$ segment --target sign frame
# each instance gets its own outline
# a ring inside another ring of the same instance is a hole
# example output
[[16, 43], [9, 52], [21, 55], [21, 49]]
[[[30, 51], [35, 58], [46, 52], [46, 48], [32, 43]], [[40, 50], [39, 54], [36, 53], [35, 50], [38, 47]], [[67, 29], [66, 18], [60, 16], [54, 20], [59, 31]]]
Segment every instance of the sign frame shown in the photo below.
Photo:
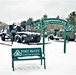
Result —
[[[73, 28], [73, 26], [71, 25], [66, 21], [62, 19], [54, 18], [45, 18], [47, 19], [43, 19], [39, 22], [41, 23], [35, 24], [34, 25], [36, 28], [36, 30], [40, 30], [38, 29], [42, 30], [43, 39], [42, 43], [43, 41], [43, 48], [42, 46], [43, 50], [43, 54], [45, 54], [45, 30], [46, 26], [50, 24], [51, 25], [55, 24], [60, 25], [64, 27], [64, 53], [66, 53], [66, 31], [68, 30], [72, 30]], [[38, 25], [39, 25], [39, 26], [38, 27]]]

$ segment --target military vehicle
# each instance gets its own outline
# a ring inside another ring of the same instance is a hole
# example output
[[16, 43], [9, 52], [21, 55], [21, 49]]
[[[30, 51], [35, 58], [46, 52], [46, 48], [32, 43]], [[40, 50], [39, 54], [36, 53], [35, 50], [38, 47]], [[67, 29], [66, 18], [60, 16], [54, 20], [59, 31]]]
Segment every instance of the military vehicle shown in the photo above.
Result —
[[[55, 40], [64, 39], [64, 30], [60, 30], [56, 32], [56, 35], [54, 30], [54, 33], [51, 34], [47, 37], [50, 38], [52, 40], [57, 39]], [[66, 31], [66, 40], [70, 41], [74, 41], [75, 39], [75, 33], [72, 29], [72, 31]]]
[[21, 26], [13, 25], [9, 25], [7, 28], [2, 30], [1, 33], [1, 40], [4, 41], [7, 39], [12, 39], [10, 40], [15, 41], [21, 43], [30, 43], [30, 42], [34, 43], [35, 41], [35, 43], [40, 42], [41, 38], [41, 37], [40, 33], [27, 31], [22, 28]]
[[[75, 32], [73, 31], [66, 31], [66, 40], [70, 41], [74, 41], [75, 39]], [[60, 30], [57, 34], [55, 38], [58, 40], [60, 39], [64, 39], [64, 30]]]
[[49, 30], [45, 33], [47, 33], [47, 37], [52, 40], [54, 40], [54, 37], [58, 34], [56, 33], [60, 30], [56, 29], [53, 29]]

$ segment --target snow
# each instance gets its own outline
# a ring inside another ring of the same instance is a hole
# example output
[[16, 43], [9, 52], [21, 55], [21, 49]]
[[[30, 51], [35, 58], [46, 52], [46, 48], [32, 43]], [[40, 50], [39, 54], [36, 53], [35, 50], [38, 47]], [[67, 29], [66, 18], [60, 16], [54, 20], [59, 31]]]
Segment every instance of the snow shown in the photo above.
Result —
[[40, 35], [40, 33], [35, 32], [37, 33], [33, 32], [25, 31], [27, 32], [22, 31], [24, 32], [16, 32], [19, 33], [24, 33], [29, 35], [33, 34], [37, 35], [35, 34]]
[[[12, 71], [12, 63], [11, 59], [12, 61], [11, 56], [11, 48], [26, 48], [31, 47], [29, 48], [34, 47], [42, 47], [42, 45], [30, 45], [18, 43], [14, 42], [13, 45], [11, 45], [12, 43], [9, 41], [5, 41], [5, 42], [0, 40], [0, 75], [76, 75], [76, 57], [75, 59], [76, 55], [76, 42], [70, 41], [66, 43], [66, 54], [64, 54], [64, 50], [63, 47], [64, 49], [64, 44], [63, 40], [55, 41], [57, 40], [51, 41], [53, 40], [48, 41], [46, 37], [45, 42], [51, 42], [50, 44], [46, 44], [45, 47], [46, 63], [46, 69], [44, 69], [44, 67], [40, 65], [40, 60], [36, 60], [24, 61], [15, 61], [15, 71]], [[42, 40], [41, 41], [42, 43]]]

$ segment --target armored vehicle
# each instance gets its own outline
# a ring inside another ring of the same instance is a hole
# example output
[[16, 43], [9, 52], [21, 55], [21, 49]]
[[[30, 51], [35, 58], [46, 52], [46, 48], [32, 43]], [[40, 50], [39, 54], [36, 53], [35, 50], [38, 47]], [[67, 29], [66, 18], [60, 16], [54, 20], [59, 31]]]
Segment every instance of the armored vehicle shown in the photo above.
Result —
[[13, 41], [24, 43], [30, 43], [30, 42], [34, 43], [35, 41], [35, 43], [40, 42], [41, 38], [41, 37], [40, 33], [27, 31], [22, 28], [21, 26], [13, 25], [9, 25], [7, 28], [2, 30], [1, 35], [1, 40], [4, 41], [7, 39], [11, 39]]

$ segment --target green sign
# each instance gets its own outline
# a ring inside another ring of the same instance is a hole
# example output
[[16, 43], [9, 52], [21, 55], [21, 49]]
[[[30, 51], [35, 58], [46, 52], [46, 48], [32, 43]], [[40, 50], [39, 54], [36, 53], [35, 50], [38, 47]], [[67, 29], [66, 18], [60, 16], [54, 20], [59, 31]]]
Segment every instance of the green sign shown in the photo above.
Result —
[[40, 53], [41, 49], [42, 48], [12, 48], [12, 53], [13, 55], [11, 56], [15, 57], [19, 57], [32, 56], [39, 56], [41, 52]]
[[33, 29], [37, 30], [35, 29], [39, 30], [37, 29], [42, 29], [42, 27], [41, 23], [34, 24], [35, 28]]
[[[73, 28], [72, 24], [71, 26], [67, 21], [61, 19], [53, 18], [46, 18], [48, 19], [44, 19], [39, 22], [41, 23], [38, 23], [34, 24], [35, 28], [33, 29], [39, 30], [37, 29], [41, 29], [41, 30], [45, 28], [46, 28], [46, 26], [50, 24], [51, 26], [51, 24], [55, 24], [59, 25], [64, 26], [65, 29], [68, 30], [72, 30]], [[42, 22], [43, 22], [43, 23], [42, 24]]]
[[44, 25], [52, 24], [56, 24], [64, 26], [66, 26], [66, 24], [67, 22], [63, 20], [55, 18], [51, 18], [47, 19], [44, 19], [43, 23], [44, 21]]
[[43, 30], [42, 31], [43, 37], [43, 55], [45, 52], [45, 43], [44, 45], [45, 41], [45, 36], [44, 38], [45, 34], [45, 29], [47, 25], [55, 24], [60, 25], [64, 27], [64, 53], [66, 53], [66, 30], [72, 30], [73, 28], [73, 26], [71, 25], [66, 21], [62, 19], [54, 18], [45, 18], [47, 19], [43, 19], [39, 22], [41, 23], [35, 24], [34, 25], [36, 30], [39, 29]]
[[[44, 56], [42, 56], [43, 53], [42, 52], [41, 48], [12, 48], [12, 68], [14, 72], [14, 61], [23, 61], [23, 60], [41, 60], [41, 65], [42, 65], [42, 60], [44, 60], [44, 69], [46, 69], [46, 63], [45, 63], [45, 55]], [[33, 56], [37, 56], [37, 57], [33, 57]], [[31, 56], [31, 57], [28, 57], [28, 56]], [[23, 57], [25, 57], [23, 58]], [[26, 58], [27, 57], [27, 58]], [[32, 57], [32, 58], [31, 58]]]
[[70, 31], [75, 27], [69, 24], [67, 24], [68, 26], [66, 28], [67, 31]]

